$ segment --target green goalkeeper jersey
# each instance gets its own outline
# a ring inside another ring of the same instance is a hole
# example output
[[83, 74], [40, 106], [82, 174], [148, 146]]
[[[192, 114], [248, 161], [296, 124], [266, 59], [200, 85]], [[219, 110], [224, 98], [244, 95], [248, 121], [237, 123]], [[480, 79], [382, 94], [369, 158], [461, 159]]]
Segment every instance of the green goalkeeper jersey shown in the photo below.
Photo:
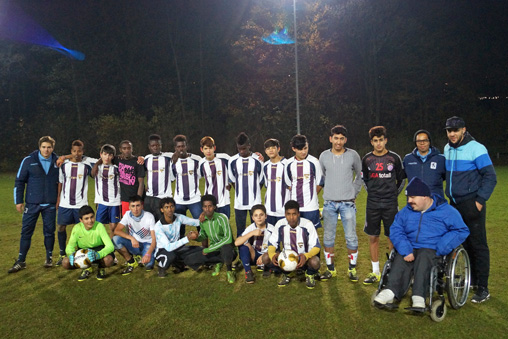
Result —
[[99, 222], [95, 221], [91, 230], [87, 230], [82, 222], [75, 225], [73, 229], [68, 243], [66, 247], [66, 252], [67, 256], [74, 254], [76, 248], [85, 249], [93, 248], [99, 246], [105, 246], [102, 250], [98, 251], [100, 258], [103, 258], [114, 251], [114, 246], [103, 224]]
[[198, 242], [207, 239], [209, 240], [209, 247], [203, 250], [204, 253], [209, 253], [214, 251], [218, 251], [223, 245], [232, 243], [233, 241], [231, 226], [230, 226], [228, 218], [223, 214], [215, 212], [211, 220], [205, 216], [205, 221], [200, 224], [200, 233], [197, 239]]

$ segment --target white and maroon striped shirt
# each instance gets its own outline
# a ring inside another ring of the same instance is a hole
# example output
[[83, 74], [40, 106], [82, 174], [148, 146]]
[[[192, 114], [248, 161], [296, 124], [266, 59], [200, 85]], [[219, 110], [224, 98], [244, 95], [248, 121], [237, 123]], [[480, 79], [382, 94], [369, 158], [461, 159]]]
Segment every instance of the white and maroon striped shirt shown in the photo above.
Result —
[[308, 253], [312, 248], [316, 247], [320, 248], [320, 245], [317, 233], [313, 223], [309, 220], [304, 218], [300, 218], [299, 223], [294, 229], [288, 223], [285, 218], [278, 221], [275, 226], [275, 230], [272, 234], [269, 240], [269, 246], [274, 246], [279, 251], [289, 249], [301, 254]]
[[284, 205], [288, 201], [289, 193], [285, 180], [285, 169], [287, 160], [283, 158], [278, 163], [273, 163], [269, 160], [263, 164], [263, 171], [264, 183], [266, 188], [265, 197], [265, 205], [268, 215], [279, 217], [285, 215]]
[[261, 190], [260, 186], [263, 182], [262, 177], [262, 163], [256, 158], [252, 156], [243, 159], [239, 154], [237, 154], [229, 159], [229, 177], [231, 182], [235, 183], [235, 209], [244, 210], [250, 210], [253, 205], [261, 203]]
[[230, 196], [229, 192], [226, 188], [229, 182], [228, 169], [228, 163], [230, 156], [224, 153], [218, 153], [213, 160], [210, 161], [203, 157], [199, 163], [199, 168], [200, 176], [205, 178], [205, 194], [211, 194], [217, 198], [217, 207], [222, 207], [230, 204]]
[[95, 178], [95, 203], [107, 206], [121, 206], [120, 194], [119, 171], [117, 165], [106, 165], [102, 164], [98, 166], [98, 172]]
[[[266, 222], [266, 227], [262, 235], [258, 236], [253, 236], [248, 239], [244, 244], [250, 243], [256, 252], [260, 253], [266, 253], [268, 249], [268, 242], [272, 234], [275, 230], [274, 226]], [[257, 227], [255, 223], [250, 224], [241, 235], [244, 236], [253, 231], [257, 229]]]
[[176, 180], [176, 184], [174, 196], [175, 202], [178, 204], [182, 204], [189, 205], [200, 201], [199, 180], [200, 176], [199, 171], [199, 162], [202, 158], [194, 154], [190, 154], [187, 158], [183, 159], [179, 158], [176, 163], [172, 163], [172, 173]]
[[69, 161], [67, 161], [60, 167], [59, 182], [62, 184], [62, 188], [60, 196], [60, 201], [59, 205], [60, 207], [76, 209], [88, 204], [88, 178], [91, 174], [91, 166], [82, 161], [78, 163]]
[[145, 162], [144, 164], [146, 169], [147, 183], [147, 189], [146, 194], [147, 196], [159, 198], [172, 197], [171, 181], [175, 180], [172, 174], [171, 167], [171, 158], [174, 153], [168, 152], [160, 155], [152, 155], [152, 154], [145, 156]]
[[299, 161], [294, 157], [290, 158], [287, 163], [285, 177], [287, 186], [291, 187], [290, 194], [290, 200], [294, 200], [299, 203], [301, 212], [305, 212], [314, 211], [319, 209], [319, 203], [317, 193], [317, 185], [322, 185], [322, 171], [318, 159], [309, 154], [304, 160]]

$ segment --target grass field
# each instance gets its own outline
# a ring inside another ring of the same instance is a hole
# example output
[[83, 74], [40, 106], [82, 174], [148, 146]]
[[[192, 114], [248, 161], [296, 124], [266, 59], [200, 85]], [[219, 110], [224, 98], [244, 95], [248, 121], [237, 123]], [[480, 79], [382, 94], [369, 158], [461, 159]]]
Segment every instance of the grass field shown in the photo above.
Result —
[[[107, 270], [108, 278], [100, 282], [93, 277], [83, 282], [77, 282], [78, 272], [43, 268], [44, 256], [42, 225], [37, 226], [27, 260], [27, 269], [15, 274], [6, 274], [18, 254], [21, 219], [13, 204], [12, 191], [15, 174], [0, 174], [0, 202], [4, 207], [0, 215], [0, 306], [0, 333], [10, 338], [107, 337], [199, 337], [274, 337], [352, 338], [381, 337], [487, 337], [496, 338], [508, 336], [508, 295], [503, 281], [508, 275], [508, 266], [503, 258], [508, 257], [508, 233], [505, 228], [508, 220], [507, 204], [502, 197], [508, 194], [508, 167], [497, 167], [498, 184], [488, 204], [487, 225], [491, 257], [490, 301], [477, 305], [468, 302], [460, 311], [449, 309], [445, 320], [440, 323], [433, 323], [428, 316], [412, 316], [401, 309], [393, 314], [370, 307], [370, 299], [375, 287], [350, 283], [346, 278], [347, 261], [344, 238], [339, 224], [336, 248], [336, 259], [339, 278], [317, 283], [315, 290], [307, 290], [304, 283], [293, 280], [288, 287], [278, 289], [276, 276], [264, 279], [259, 276], [254, 286], [245, 284], [243, 273], [237, 275], [237, 282], [232, 285], [227, 284], [224, 271], [219, 277], [211, 277], [209, 271], [198, 272], [189, 271], [176, 275], [172, 273], [165, 279], [158, 278], [156, 270], [147, 273], [139, 269], [129, 276], [121, 276], [122, 264]], [[362, 230], [364, 220], [366, 195], [363, 189], [357, 201], [357, 227], [360, 240], [358, 272], [361, 280], [371, 269], [368, 252], [368, 240]], [[409, 305], [410, 301], [407, 296], [401, 304], [402, 308]], [[401, 194], [398, 206], [405, 206], [405, 198]], [[382, 237], [382, 252], [386, 247], [386, 240]], [[58, 254], [58, 243], [54, 251]]]

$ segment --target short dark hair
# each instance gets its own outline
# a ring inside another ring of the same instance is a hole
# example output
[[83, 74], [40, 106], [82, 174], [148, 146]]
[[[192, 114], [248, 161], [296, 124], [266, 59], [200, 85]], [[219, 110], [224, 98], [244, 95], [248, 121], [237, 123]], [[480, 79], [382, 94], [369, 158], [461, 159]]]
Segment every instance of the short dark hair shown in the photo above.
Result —
[[92, 214], [96, 215], [95, 214], [94, 210], [89, 205], [85, 205], [81, 207], [78, 212], [79, 218], [80, 219], [82, 219], [85, 215]]
[[290, 200], [286, 202], [284, 206], [285, 211], [291, 210], [292, 209], [296, 209], [299, 213], [300, 206], [298, 202], [294, 200]]
[[209, 136], [204, 136], [200, 141], [200, 146], [202, 147], [206, 146], [211, 148], [215, 147], [215, 142], [213, 138]]
[[178, 134], [180, 135], [176, 135], [173, 139], [174, 144], [178, 143], [179, 142], [183, 142], [187, 143], [187, 137], [184, 135]]
[[269, 138], [271, 139], [267, 139], [264, 143], [264, 147], [265, 149], [270, 147], [274, 147], [280, 148], [280, 144], [279, 140], [278, 140], [274, 138]]
[[142, 202], [143, 201], [141, 196], [140, 196], [136, 194], [137, 195], [134, 195], [130, 197], [129, 198], [129, 203], [134, 202], [138, 202], [138, 201]]
[[80, 147], [84, 147], [84, 143], [80, 140], [74, 140], [71, 145], [71, 148], [75, 146]]
[[290, 144], [292, 145], [290, 146], [299, 150], [302, 150], [308, 142], [307, 137], [304, 135], [298, 134], [292, 137]]
[[154, 141], [162, 142], [161, 141], [161, 136], [157, 134], [151, 134], [148, 139], [149, 142]]
[[347, 137], [347, 132], [348, 134], [346, 127], [342, 125], [336, 125], [331, 129], [330, 136], [332, 136], [336, 134], [338, 135], [341, 134], [345, 137]]
[[176, 206], [175, 200], [171, 197], [164, 197], [166, 198], [162, 198], [159, 203], [159, 209], [161, 209], [167, 204], [172, 204]]
[[254, 212], [254, 211], [258, 210], [262, 210], [266, 215], [267, 211], [266, 213], [266, 207], [264, 205], [260, 204], [257, 204], [253, 206], [252, 207], [250, 213], [251, 213], [251, 217], [252, 215]]
[[128, 140], [124, 140], [122, 141], [121, 141], [119, 145], [120, 147], [124, 144], [130, 144], [132, 147], [132, 142]]
[[111, 154], [114, 156], [116, 155], [116, 148], [112, 145], [110, 144], [106, 144], [101, 147], [100, 153], [104, 153]]
[[383, 136], [386, 138], [387, 136], [387, 131], [385, 127], [383, 126], [373, 126], [369, 131], [369, 135], [370, 139], [374, 139], [372, 138], [377, 137], [379, 138]]
[[202, 206], [205, 201], [209, 201], [212, 202], [213, 206], [217, 207], [217, 201], [216, 197], [210, 194], [206, 194], [201, 197], [201, 204]]
[[236, 144], [241, 146], [250, 144], [250, 140], [246, 133], [245, 132], [240, 132], [236, 138]]
[[44, 136], [40, 138], [38, 144], [40, 148], [42, 144], [42, 143], [47, 142], [51, 144], [54, 149], [54, 147], [56, 142], [55, 141], [52, 137], [48, 136]]

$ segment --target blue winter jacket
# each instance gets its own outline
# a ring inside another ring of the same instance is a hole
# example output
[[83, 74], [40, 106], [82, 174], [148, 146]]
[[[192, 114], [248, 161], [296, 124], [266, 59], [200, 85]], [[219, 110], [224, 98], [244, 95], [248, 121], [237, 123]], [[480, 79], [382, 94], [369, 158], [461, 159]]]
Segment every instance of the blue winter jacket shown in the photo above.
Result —
[[463, 139], [458, 146], [447, 144], [444, 149], [444, 153], [446, 160], [446, 195], [456, 204], [468, 200], [473, 199], [483, 205], [490, 197], [497, 182], [496, 174], [491, 160], [485, 147], [479, 143], [466, 131]]
[[39, 159], [39, 151], [34, 151], [22, 161], [15, 180], [14, 195], [14, 201], [16, 205], [24, 202], [31, 204], [56, 204], [58, 193], [59, 169], [55, 164], [58, 157], [52, 152], [50, 167], [47, 175]]
[[436, 250], [436, 255], [442, 256], [449, 253], [466, 239], [470, 233], [460, 214], [454, 207], [450, 206], [444, 198], [438, 195], [433, 194], [433, 203], [431, 207], [423, 213], [419, 211], [414, 211], [408, 203], [402, 210], [398, 212], [390, 228], [390, 239], [398, 253], [404, 256], [411, 254], [414, 249], [425, 248]]
[[415, 177], [419, 177], [421, 179], [431, 188], [431, 192], [444, 197], [443, 185], [446, 175], [445, 158], [436, 147], [431, 147], [430, 152], [425, 162], [423, 162], [417, 152], [419, 150], [416, 148], [410, 153], [405, 156], [403, 162], [408, 181]]

